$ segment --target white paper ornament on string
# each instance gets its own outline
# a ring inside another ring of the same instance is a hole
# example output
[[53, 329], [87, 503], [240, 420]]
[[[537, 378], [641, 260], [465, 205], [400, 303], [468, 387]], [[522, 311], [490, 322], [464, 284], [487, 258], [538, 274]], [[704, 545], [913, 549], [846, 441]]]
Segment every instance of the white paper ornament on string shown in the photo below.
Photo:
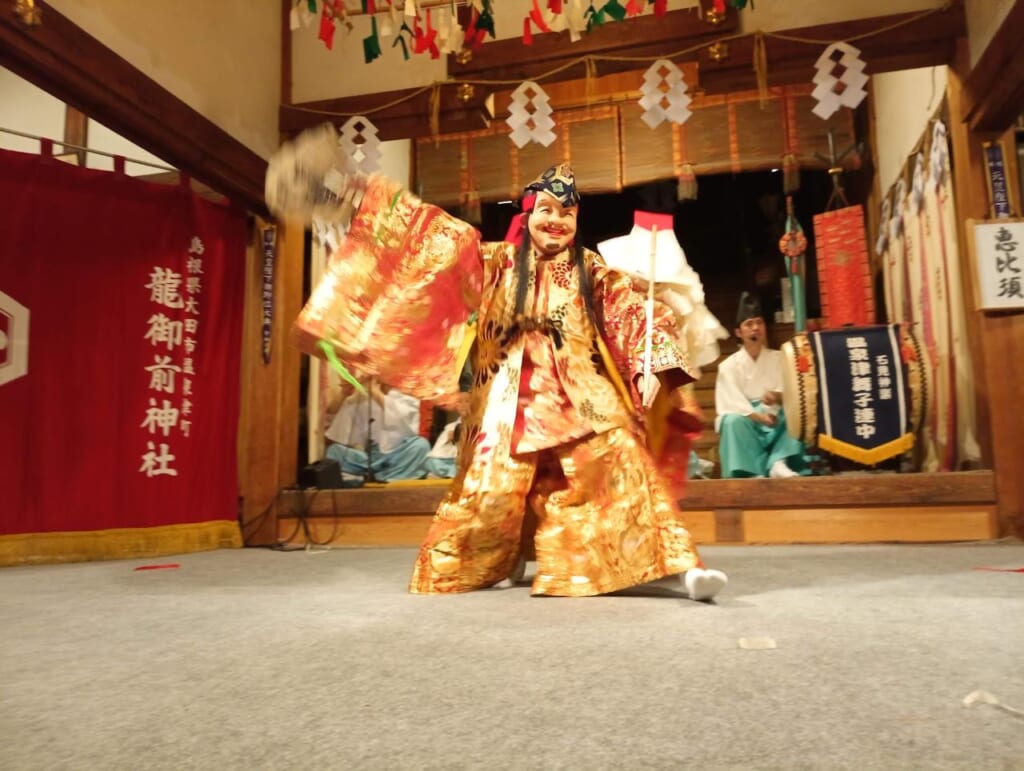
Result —
[[941, 120], [936, 120], [933, 127], [932, 142], [929, 161], [930, 181], [934, 188], [939, 188], [945, 180], [949, 165], [949, 156], [947, 132], [945, 125]]
[[343, 150], [352, 160], [356, 170], [368, 174], [379, 170], [381, 157], [380, 142], [377, 129], [365, 116], [353, 116], [342, 125], [338, 141]]
[[585, 14], [586, 10], [582, 0], [569, 0], [569, 7], [566, 19], [568, 27], [570, 31], [570, 42], [578, 42], [587, 29], [587, 22]]
[[860, 50], [845, 42], [838, 42], [830, 45], [818, 59], [815, 65], [817, 72], [812, 81], [817, 85], [811, 95], [818, 101], [812, 112], [823, 120], [830, 118], [841, 106], [856, 108], [868, 94], [863, 88], [869, 78], [863, 71], [866, 65], [860, 57]]
[[677, 124], [685, 123], [690, 117], [692, 113], [689, 108], [691, 98], [687, 93], [687, 88], [682, 71], [673, 63], [666, 59], [659, 59], [652, 64], [645, 73], [641, 90], [643, 96], [638, 103], [645, 111], [641, 118], [652, 130], [666, 119]]
[[532, 141], [548, 147], [557, 137], [553, 130], [555, 123], [551, 116], [552, 112], [548, 96], [539, 85], [531, 81], [524, 81], [512, 94], [507, 124], [512, 130], [510, 137], [519, 149]]

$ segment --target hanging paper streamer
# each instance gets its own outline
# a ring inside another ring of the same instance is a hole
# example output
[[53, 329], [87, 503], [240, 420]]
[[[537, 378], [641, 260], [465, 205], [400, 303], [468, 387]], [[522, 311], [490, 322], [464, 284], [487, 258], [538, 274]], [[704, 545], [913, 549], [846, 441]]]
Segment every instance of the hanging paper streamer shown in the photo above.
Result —
[[644, 9], [644, 0], [629, 0], [625, 8], [626, 16], [630, 18], [640, 15]]
[[371, 19], [371, 32], [369, 36], [363, 39], [364, 63], [369, 63], [381, 56], [382, 54], [376, 17], [374, 15]]
[[398, 31], [395, 36], [395, 40], [392, 44], [392, 48], [400, 46], [402, 50], [404, 59], [408, 61], [410, 57], [409, 47], [406, 41], [406, 36], [412, 39], [412, 31], [405, 22], [402, 22]]
[[583, 14], [587, 21], [586, 30], [589, 33], [594, 27], [598, 27], [604, 24], [606, 20], [606, 15], [603, 9], [599, 10], [594, 7], [592, 2]]
[[[845, 42], [838, 42], [830, 45], [819, 58], [815, 65], [817, 72], [812, 81], [817, 85], [811, 95], [818, 103], [811, 111], [823, 120], [827, 119], [838, 110], [840, 106], [856, 108], [868, 94], [863, 88], [869, 78], [863, 71], [866, 65], [860, 57], [860, 50]], [[837, 78], [836, 71], [841, 72]]]
[[325, 5], [321, 14], [319, 33], [319, 39], [323, 41], [328, 50], [333, 50], [333, 43], [336, 27], [333, 17]]
[[563, 0], [548, 0], [547, 6], [548, 11], [544, 16], [545, 21], [551, 32], [561, 32], [568, 28], [568, 21], [567, 16], [563, 11]]
[[365, 116], [353, 116], [342, 125], [338, 142], [345, 153], [351, 158], [356, 169], [361, 172], [368, 174], [379, 170], [381, 157], [380, 142], [377, 129]]
[[638, 104], [645, 110], [641, 118], [652, 130], [666, 119], [677, 124], [685, 123], [692, 114], [689, 108], [691, 99], [687, 92], [687, 88], [682, 71], [673, 63], [666, 59], [659, 59], [645, 73], [641, 91], [643, 95]]
[[532, 141], [547, 147], [555, 140], [554, 122], [548, 96], [539, 85], [531, 81], [525, 81], [513, 92], [509, 109], [510, 113], [506, 123], [512, 130], [510, 137], [519, 149]]
[[540, 9], [538, 0], [533, 0], [532, 8], [530, 12], [524, 19], [523, 26], [524, 24], [523, 45], [532, 45], [532, 29], [535, 25], [539, 32], [550, 32], [551, 30], [545, 18]]
[[588, 24], [583, 3], [583, 0], [569, 0], [569, 8], [567, 16], [567, 23], [570, 30], [570, 42], [577, 42], [581, 39], [582, 35], [588, 28]]
[[889, 223], [891, 216], [891, 199], [887, 196], [882, 202], [880, 209], [879, 224], [878, 234], [875, 245], [875, 251], [880, 256], [885, 255], [889, 245]]
[[627, 10], [616, 0], [610, 0], [601, 8], [606, 17], [609, 17], [616, 21], [622, 21], [627, 15]]
[[478, 11], [475, 2], [471, 20], [466, 30], [466, 43], [475, 50], [479, 48], [488, 33], [494, 39], [495, 31], [491, 0], [482, 0], [479, 4], [481, 10]]

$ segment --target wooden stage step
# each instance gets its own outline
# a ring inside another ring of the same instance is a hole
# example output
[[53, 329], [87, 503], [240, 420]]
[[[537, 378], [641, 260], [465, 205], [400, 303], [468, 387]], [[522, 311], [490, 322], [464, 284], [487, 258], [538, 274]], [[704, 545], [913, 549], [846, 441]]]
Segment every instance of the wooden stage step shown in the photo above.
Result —
[[[681, 503], [687, 525], [698, 543], [842, 543], [975, 541], [999, 538], [994, 473], [989, 471], [923, 474], [869, 474], [785, 479], [691, 480]], [[275, 504], [278, 539], [299, 545], [307, 541], [338, 546], [414, 546], [423, 539], [434, 510], [447, 490], [447, 482], [384, 485], [380, 487], [339, 490], [284, 490]]]

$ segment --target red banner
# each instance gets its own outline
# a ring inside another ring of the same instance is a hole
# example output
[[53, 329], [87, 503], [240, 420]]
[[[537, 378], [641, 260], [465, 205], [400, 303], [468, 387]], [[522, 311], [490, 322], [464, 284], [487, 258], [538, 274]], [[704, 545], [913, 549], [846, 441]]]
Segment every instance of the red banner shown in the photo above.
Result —
[[118, 174], [77, 168], [45, 157], [0, 151], [0, 326], [0, 486], [5, 503], [0, 509], [0, 535], [147, 527], [237, 519], [236, 437], [239, 395], [238, 377], [246, 237], [244, 214], [199, 198], [185, 187], [152, 184]]
[[847, 325], [861, 326], [875, 324], [873, 285], [867, 250], [862, 206], [856, 205], [813, 216], [821, 305], [824, 328], [833, 329]]

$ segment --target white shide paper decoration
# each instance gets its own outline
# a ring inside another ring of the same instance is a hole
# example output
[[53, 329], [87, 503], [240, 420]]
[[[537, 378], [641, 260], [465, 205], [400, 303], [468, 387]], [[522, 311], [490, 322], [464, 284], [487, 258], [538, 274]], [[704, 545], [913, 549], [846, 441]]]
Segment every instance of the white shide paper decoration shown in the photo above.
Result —
[[638, 103], [645, 111], [641, 118], [652, 130], [666, 119], [677, 124], [685, 123], [692, 114], [689, 108], [691, 99], [687, 92], [688, 87], [681, 70], [673, 63], [666, 59], [659, 59], [652, 64], [645, 73], [641, 90], [643, 96]]
[[846, 42], [838, 42], [830, 45], [818, 59], [815, 65], [817, 72], [812, 81], [817, 85], [811, 95], [817, 100], [817, 105], [812, 109], [813, 113], [822, 119], [827, 119], [842, 106], [856, 108], [868, 93], [863, 88], [869, 78], [863, 71], [866, 65], [860, 57], [860, 50]]
[[338, 141], [343, 150], [352, 160], [355, 170], [368, 174], [379, 170], [381, 158], [380, 142], [377, 129], [365, 116], [353, 116], [342, 125]]
[[551, 116], [552, 112], [549, 102], [549, 97], [537, 83], [525, 80], [512, 94], [507, 124], [512, 130], [510, 137], [519, 149], [532, 141], [547, 147], [554, 141], [556, 136], [553, 130], [555, 123]]

